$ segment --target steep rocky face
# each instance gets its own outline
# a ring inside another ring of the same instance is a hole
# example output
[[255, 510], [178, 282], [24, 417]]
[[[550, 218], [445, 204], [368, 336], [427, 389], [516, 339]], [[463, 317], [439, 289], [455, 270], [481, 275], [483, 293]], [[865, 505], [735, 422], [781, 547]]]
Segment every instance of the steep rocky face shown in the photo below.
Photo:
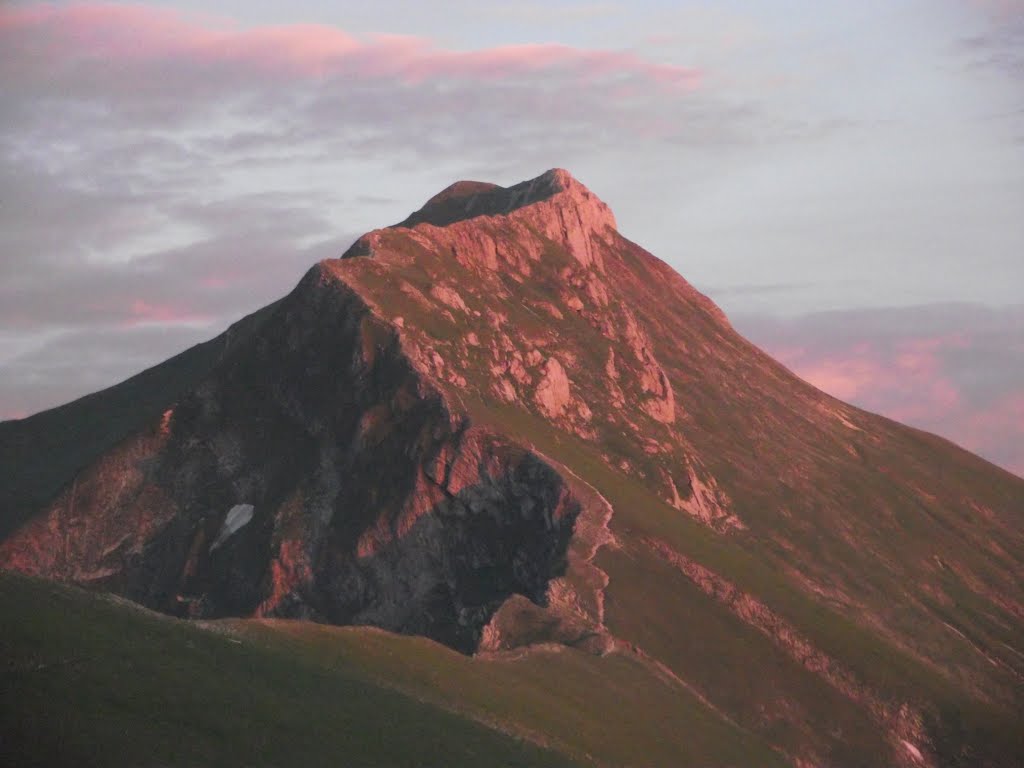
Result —
[[467, 652], [473, 650], [493, 612], [513, 592], [544, 603], [548, 580], [562, 572], [577, 506], [558, 475], [532, 455], [450, 412], [443, 398], [405, 359], [394, 333], [370, 313], [355, 293], [317, 267], [283, 303], [254, 342], [224, 357], [214, 372], [168, 407], [156, 423], [123, 441], [75, 479], [48, 507], [0, 545], [0, 562], [23, 571], [110, 589], [156, 609], [192, 617], [259, 614], [304, 617], [339, 623], [369, 623], [398, 631], [428, 635]]
[[[99, 586], [165, 611], [188, 616], [261, 615], [368, 624], [432, 637], [462, 651], [494, 654], [552, 642], [595, 654], [626, 653], [800, 765], [1000, 765], [1018, 729], [1024, 670], [1024, 482], [940, 440], [848, 406], [808, 386], [738, 336], [718, 308], [661, 261], [620, 235], [608, 207], [564, 170], [510, 187], [459, 181], [400, 224], [363, 235], [344, 256], [315, 266], [295, 291], [179, 377], [119, 441], [92, 449], [89, 461], [58, 461], [62, 472], [7, 502], [0, 565]], [[61, 419], [125, 397], [117, 388]]]

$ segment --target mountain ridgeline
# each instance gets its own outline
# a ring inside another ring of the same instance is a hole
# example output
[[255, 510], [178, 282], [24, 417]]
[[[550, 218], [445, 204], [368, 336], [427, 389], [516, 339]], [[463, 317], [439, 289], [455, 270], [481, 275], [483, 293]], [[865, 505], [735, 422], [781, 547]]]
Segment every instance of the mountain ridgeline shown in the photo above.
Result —
[[[342, 257], [315, 264], [291, 293], [223, 334], [113, 388], [24, 420], [0, 424], [0, 568], [115, 593], [156, 611], [187, 619], [298, 619], [424, 636], [474, 658], [457, 664], [438, 690], [421, 691], [411, 667], [381, 673], [390, 685], [589, 765], [634, 765], [1021, 766], [1024, 740], [1024, 481], [944, 440], [852, 407], [808, 385], [738, 335], [718, 308], [663, 262], [620, 235], [608, 206], [563, 169], [508, 188], [476, 182], [454, 183], [401, 223], [363, 235]], [[612, 711], [569, 726], [556, 713], [538, 723], [512, 706], [543, 662], [547, 685], [598, 685], [602, 675], [635, 675], [638, 712], [650, 705], [663, 731], [682, 731], [681, 741], [636, 740], [640, 724], [610, 744]], [[491, 695], [509, 704], [497, 714], [459, 688], [461, 677], [488, 663], [511, 681]]]

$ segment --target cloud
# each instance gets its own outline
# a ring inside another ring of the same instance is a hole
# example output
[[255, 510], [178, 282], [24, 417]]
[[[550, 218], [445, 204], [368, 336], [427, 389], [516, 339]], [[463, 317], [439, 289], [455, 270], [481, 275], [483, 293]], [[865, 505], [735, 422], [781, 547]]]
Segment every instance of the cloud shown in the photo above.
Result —
[[[448, 166], [494, 168], [496, 154], [536, 169], [571, 163], [574, 156], [660, 131], [676, 136], [684, 125], [700, 126], [692, 135], [714, 136], [732, 117], [723, 111], [716, 127], [713, 107], [700, 103], [698, 70], [646, 59], [630, 51], [584, 49], [558, 44], [500, 46], [475, 50], [446, 49], [418, 37], [380, 35], [359, 39], [340, 29], [319, 24], [245, 27], [230, 19], [138, 5], [82, 4], [33, 4], [0, 6], [0, 195], [0, 245], [5, 255], [0, 271], [10, 293], [40, 280], [57, 280], [87, 264], [99, 264], [102, 270], [143, 272], [142, 267], [124, 268], [127, 261], [151, 261], [174, 245], [199, 246], [212, 217], [221, 236], [251, 236], [252, 225], [271, 224], [283, 248], [282, 226], [304, 211], [310, 229], [287, 233], [298, 242], [327, 229], [336, 237], [358, 227], [335, 222], [354, 202], [386, 199], [396, 220], [406, 214], [391, 190], [374, 186], [374, 179], [397, 167], [421, 176]], [[277, 200], [252, 206], [255, 215], [229, 226], [225, 218], [252, 202], [252, 189], [274, 194]]]
[[379, 35], [360, 40], [333, 26], [302, 24], [245, 28], [230, 20], [142, 6], [75, 4], [0, 8], [0, 30], [8, 50], [5, 69], [36, 89], [46, 85], [55, 73], [80, 85], [91, 85], [106, 91], [114, 86], [139, 96], [162, 85], [149, 79], [151, 75], [166, 72], [166, 64], [172, 61], [186, 77], [204, 76], [209, 87], [226, 87], [257, 78], [343, 78], [362, 82], [380, 80], [415, 86], [427, 80], [499, 81], [547, 71], [594, 84], [604, 78], [616, 80], [639, 78], [666, 86], [697, 87], [701, 75], [697, 69], [651, 61], [628, 51], [583, 49], [556, 43], [509, 45], [477, 50], [442, 49], [426, 39], [407, 35]]
[[4, 373], [0, 380], [0, 418], [18, 418], [108, 386], [222, 331], [233, 320], [285, 294], [309, 266], [321, 259], [341, 255], [354, 237], [325, 240], [300, 249], [286, 238], [276, 239], [257, 229], [249, 236], [225, 233], [172, 251], [155, 253], [126, 267], [86, 265], [70, 268], [43, 284], [14, 287], [0, 285], [0, 358]]
[[[98, 325], [162, 321], [210, 327], [214, 321], [231, 318], [285, 292], [314, 258], [305, 244], [311, 241], [332, 242], [338, 256], [358, 233], [340, 234], [307, 202], [292, 194], [246, 194], [208, 202], [184, 198], [166, 189], [150, 196], [121, 191], [80, 191], [67, 188], [60, 177], [22, 171], [17, 196], [0, 209], [1, 241], [7, 258], [0, 265], [0, 325], [27, 332]], [[147, 234], [162, 227], [187, 233], [180, 244], [173, 244], [173, 230], [165, 234], [172, 244], [162, 248], [146, 241]], [[139, 243], [125, 259], [116, 255], [126, 244]]]
[[[725, 135], [734, 118], [702, 94], [700, 70], [651, 59], [630, 50], [590, 49], [555, 43], [455, 49], [418, 36], [353, 35], [337, 27], [312, 24], [249, 26], [221, 16], [134, 4], [0, 4], [0, 306], [0, 418], [38, 410], [113, 382], [190, 344], [214, 335], [238, 317], [285, 293], [314, 260], [341, 254], [352, 239], [368, 229], [398, 220], [467, 168], [487, 177], [527, 166], [533, 174], [586, 153], [654, 134], [675, 137], [689, 130], [695, 142]], [[403, 187], [392, 186], [398, 168]]]
[[758, 316], [736, 316], [737, 327], [805, 380], [839, 398], [906, 423], [940, 434], [1024, 477], [1024, 306], [993, 309], [974, 305], [946, 304], [876, 310], [853, 310], [815, 314], [786, 319]]
[[[91, 328], [52, 335], [3, 361], [4, 376], [0, 381], [0, 418], [21, 418], [49, 406], [70, 401], [79, 396], [101, 389], [126, 378], [203, 340], [209, 335], [187, 326], [159, 323], [106, 328], [101, 334]], [[0, 350], [4, 349], [5, 332], [0, 332]]]
[[256, 162], [287, 162], [300, 152], [305, 159], [337, 162], [343, 156], [393, 155], [393, 163], [411, 156], [421, 163], [493, 164], [495, 154], [514, 155], [524, 165], [566, 165], [603, 147], [613, 149], [652, 139], [680, 145], [726, 145], [745, 135], [763, 141], [772, 132], [759, 124], [748, 99], [726, 99], [702, 86], [705, 73], [698, 67], [651, 59], [638, 50], [578, 47], [554, 42], [457, 50], [411, 35], [353, 35], [335, 27], [305, 24], [245, 27], [230, 19], [137, 5], [71, 4], [0, 7], [0, 77], [8, 143], [20, 154], [35, 155], [40, 145], [62, 145], [71, 153], [84, 142], [105, 136], [109, 152], [128, 140], [149, 141], [157, 134], [181, 153], [213, 157], [220, 166], [256, 155]]
[[[960, 38], [959, 49], [966, 58], [969, 66], [977, 70], [992, 72], [1005, 77], [1017, 95], [1016, 107], [1021, 107], [1019, 83], [1024, 75], [1024, 3], [1019, 0], [972, 0], [971, 4], [985, 22], [977, 30]], [[998, 118], [1020, 117], [1019, 111], [996, 114]]]
[[[482, 79], [505, 78], [520, 73], [562, 67], [588, 74], [642, 75], [661, 82], [694, 85], [699, 74], [695, 69], [648, 61], [632, 53], [607, 50], [587, 50], [559, 44], [506, 45], [488, 49], [462, 51], [439, 48], [427, 39], [405, 35], [376, 35], [362, 41], [333, 26], [298, 24], [246, 28], [229, 19], [143, 6], [92, 4], [10, 6], [0, 12], [0, 31], [23, 55], [20, 60], [56, 69], [72, 62], [107, 68], [126, 61], [145, 68], [169, 59], [189, 61], [200, 67], [215, 66], [224, 74], [245, 70], [261, 74], [316, 77], [340, 73], [367, 79], [381, 77], [416, 82], [436, 76]], [[47, 67], [37, 66], [23, 72], [39, 76]]]

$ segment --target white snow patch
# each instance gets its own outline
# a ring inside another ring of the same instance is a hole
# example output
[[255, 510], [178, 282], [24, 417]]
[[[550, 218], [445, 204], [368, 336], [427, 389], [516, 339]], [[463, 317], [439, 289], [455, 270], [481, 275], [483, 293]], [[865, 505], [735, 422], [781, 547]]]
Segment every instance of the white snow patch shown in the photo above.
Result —
[[253, 516], [254, 506], [250, 504], [239, 504], [234, 506], [230, 509], [225, 517], [223, 524], [215, 540], [210, 548], [211, 552], [221, 545], [231, 536], [251, 521]]

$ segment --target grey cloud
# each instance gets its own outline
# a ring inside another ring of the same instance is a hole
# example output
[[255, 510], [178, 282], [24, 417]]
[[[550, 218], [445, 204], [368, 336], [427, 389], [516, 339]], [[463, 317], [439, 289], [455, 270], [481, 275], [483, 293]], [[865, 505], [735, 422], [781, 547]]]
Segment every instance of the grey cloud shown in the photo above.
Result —
[[[1, 322], [7, 334], [16, 334], [27, 350], [13, 353], [1, 361], [5, 375], [0, 378], [0, 418], [23, 416], [113, 384], [188, 347], [220, 333], [229, 323], [286, 293], [311, 264], [323, 259], [340, 256], [354, 238], [350, 236], [325, 240], [300, 249], [285, 240], [267, 241], [265, 231], [257, 231], [250, 237], [224, 236], [166, 253], [154, 254], [141, 264], [118, 267], [77, 269], [44, 283], [38, 275], [39, 289], [12, 295], [0, 288], [0, 306], [4, 307]], [[145, 313], [133, 317], [133, 302], [139, 300], [159, 313], [148, 322]], [[172, 315], [159, 314], [165, 306]], [[77, 299], [82, 296], [91, 297], [85, 303]]]
[[724, 297], [746, 297], [779, 296], [807, 290], [814, 287], [815, 283], [791, 281], [776, 283], [756, 283], [716, 286], [701, 290], [722, 299]]
[[[1024, 7], [1018, 3], [996, 3], [986, 6], [982, 4], [977, 9], [985, 19], [980, 29], [959, 39], [957, 48], [961, 58], [969, 69], [977, 73], [995, 75], [1009, 85], [1010, 103], [1019, 108], [1023, 103], [1021, 85], [1024, 80]], [[1012, 122], [1019, 130], [1021, 126], [1021, 109], [1000, 109], [986, 118]]]
[[837, 341], [846, 342], [856, 339], [889, 340], [940, 336], [944, 334], [963, 333], [1005, 334], [1012, 338], [1024, 338], [1024, 306], [993, 307], [974, 303], [935, 303], [925, 305], [897, 307], [857, 308], [810, 313], [795, 317], [736, 314], [734, 321], [739, 327], [748, 329], [753, 333], [770, 334], [774, 336], [797, 335], [804, 341], [815, 344], [829, 344]]
[[[309, 248], [299, 248], [291, 238], [273, 236], [271, 227], [265, 226], [256, 229], [211, 237], [183, 247], [153, 253], [126, 263], [88, 264], [73, 262], [56, 272], [30, 264], [23, 265], [20, 280], [0, 285], [0, 317], [6, 327], [34, 331], [52, 327], [121, 324], [158, 320], [171, 324], [178, 322], [210, 322], [253, 309], [285, 291], [315, 260]], [[340, 255], [352, 238], [331, 239], [333, 255]]]
[[995, 24], [987, 32], [962, 38], [959, 44], [966, 55], [970, 66], [977, 68], [994, 70], [1018, 81], [1024, 76], [1024, 11], [1019, 16], [1005, 18]]
[[210, 337], [210, 332], [195, 328], [176, 326], [141, 326], [126, 328], [86, 329], [67, 333], [3, 364], [4, 375], [0, 380], [0, 419], [19, 418], [107, 387]]
[[493, 153], [495, 144], [514, 144], [517, 152], [529, 154], [538, 146], [570, 153], [583, 143], [591, 148], [631, 141], [637, 137], [687, 143], [720, 142], [731, 136], [761, 134], [770, 127], [750, 104], [726, 103], [713, 93], [681, 90], [657, 81], [642, 63], [609, 67], [598, 58], [604, 53], [583, 51], [539, 66], [528, 65], [529, 54], [492, 63], [466, 58], [464, 72], [450, 58], [471, 55], [425, 49], [393, 50], [388, 43], [370, 44], [327, 61], [322, 76], [298, 75], [274, 60], [275, 50], [266, 42], [267, 63], [260, 65], [252, 50], [247, 56], [210, 57], [208, 50], [191, 51], [187, 40], [163, 55], [133, 57], [129, 63], [79, 50], [72, 31], [43, 26], [12, 40], [0, 73], [5, 89], [5, 110], [12, 118], [9, 131], [55, 138], [67, 132], [55, 126], [73, 125], [78, 141], [92, 142], [97, 134], [116, 135], [126, 128], [189, 132], [196, 146], [218, 157], [226, 152], [258, 156], [266, 150], [276, 157], [286, 148], [318, 146], [359, 151], [406, 150], [427, 157]]

